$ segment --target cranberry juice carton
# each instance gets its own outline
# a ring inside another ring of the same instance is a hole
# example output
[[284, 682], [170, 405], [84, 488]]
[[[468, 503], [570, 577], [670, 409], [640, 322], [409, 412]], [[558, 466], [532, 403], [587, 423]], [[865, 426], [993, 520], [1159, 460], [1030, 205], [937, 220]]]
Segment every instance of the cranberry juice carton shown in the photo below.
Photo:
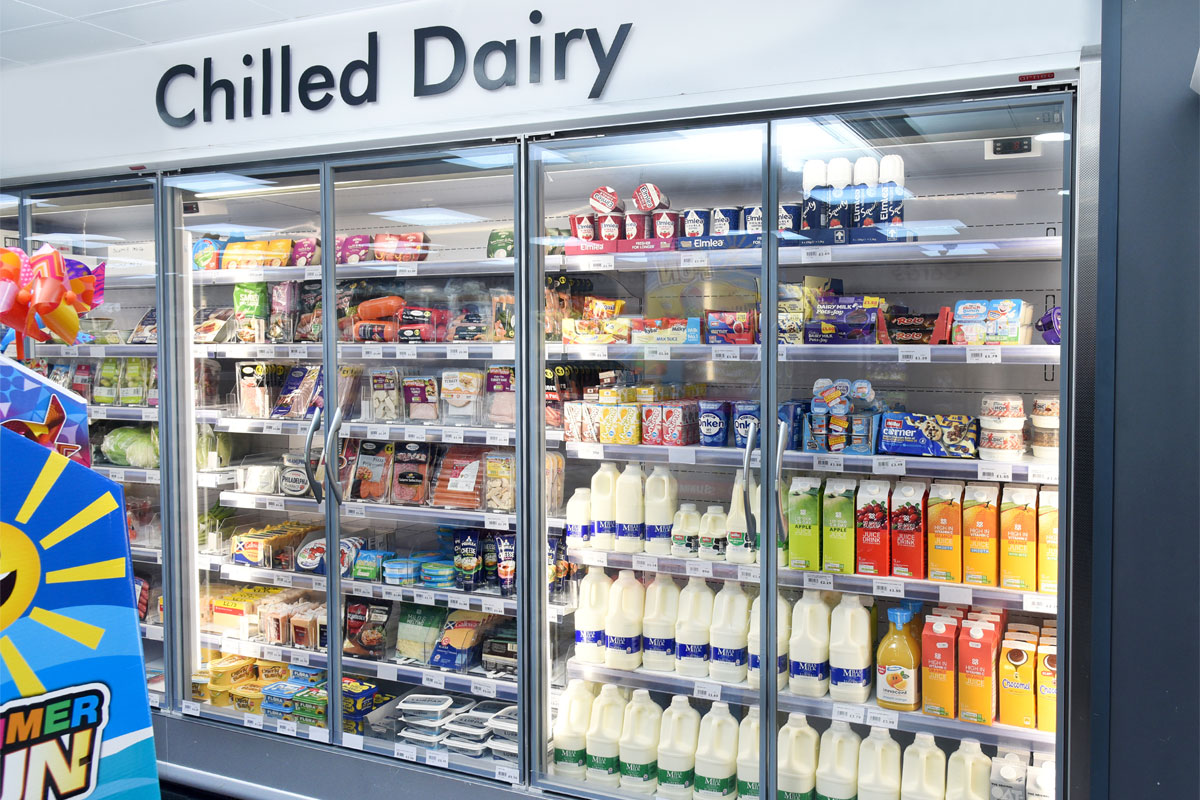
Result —
[[890, 575], [890, 523], [889, 500], [891, 482], [886, 480], [864, 480], [859, 483], [855, 509], [856, 541], [856, 571], [860, 574], [883, 576]]
[[924, 579], [926, 575], [926, 503], [928, 491], [928, 482], [915, 480], [904, 480], [897, 482], [892, 492], [890, 509], [891, 545], [891, 573], [896, 576]]

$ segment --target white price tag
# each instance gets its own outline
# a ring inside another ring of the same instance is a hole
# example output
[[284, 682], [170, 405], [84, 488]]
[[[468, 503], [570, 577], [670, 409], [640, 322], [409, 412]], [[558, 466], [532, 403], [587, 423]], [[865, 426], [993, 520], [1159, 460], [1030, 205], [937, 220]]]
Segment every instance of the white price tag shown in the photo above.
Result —
[[751, 454], [750, 462], [750, 466], [757, 469], [761, 467], [761, 450], [754, 450]]
[[608, 360], [608, 349], [607, 345], [585, 345], [577, 347], [577, 351], [582, 360]]
[[354, 596], [359, 596], [367, 598], [371, 598], [375, 596], [374, 585], [368, 582], [348, 581], [350, 585], [347, 591]]
[[153, 485], [157, 485], [161, 484], [161, 472], [158, 470], [148, 470], [145, 476], [146, 483]]
[[441, 767], [448, 767], [448, 751], [442, 750], [427, 749], [425, 752], [425, 763], [430, 766]]
[[150, 692], [148, 696], [149, 704], [151, 708], [161, 708], [162, 702], [162, 696], [160, 693]]
[[611, 271], [615, 269], [615, 259], [613, 255], [595, 255], [582, 258], [582, 270], [589, 271]]
[[430, 606], [435, 604], [435, 599], [433, 591], [415, 589], [413, 592], [413, 602], [422, 605]]
[[264, 646], [262, 649], [262, 658], [265, 660], [279, 662], [283, 661], [283, 648], [276, 646]]
[[309, 265], [304, 268], [304, 280], [322, 280], [322, 266], [318, 264]]
[[841, 455], [816, 455], [814, 458], [814, 469], [820, 471], [825, 471], [840, 472], [844, 471], [844, 457]]
[[417, 759], [416, 746], [400, 743], [395, 743], [393, 754], [395, 758], [413, 762]]
[[644, 349], [644, 358], [647, 360], [671, 360], [671, 349], [670, 345], [646, 345]]
[[394, 586], [384, 585], [382, 588], [382, 598], [388, 600], [394, 600], [398, 601], [403, 599], [403, 590], [398, 586]]
[[265, 503], [265, 509], [271, 511], [284, 511], [284, 499], [280, 497], [267, 497]]
[[293, 584], [293, 577], [291, 573], [282, 572], [273, 575], [273, 581], [275, 586], [286, 587], [291, 587]]
[[820, 572], [805, 572], [803, 578], [803, 584], [804, 588], [820, 589], [833, 589], [833, 578], [831, 574]]
[[637, 571], [654, 572], [658, 571], [659, 562], [657, 556], [644, 554], [634, 554], [632, 557], [632, 568]]
[[978, 478], [983, 481], [988, 481], [1011, 482], [1013, 478], [1012, 464], [980, 462], [978, 466]]
[[107, 408], [98, 406], [91, 406], [89, 409], [89, 416], [93, 419], [101, 420], [108, 418]]
[[[106, 349], [105, 346], [98, 346], [94, 345], [89, 348], [88, 355], [92, 357], [104, 357], [106, 353]], [[82, 350], [81, 350], [79, 355], [83, 355]]]
[[222, 653], [240, 654], [241, 640], [230, 637], [222, 637], [220, 641], [220, 649]]
[[737, 569], [737, 578], [739, 582], [748, 583], [758, 583], [760, 579], [760, 567], [757, 565], [739, 565]]
[[390, 428], [386, 425], [367, 425], [366, 438], [373, 440], [385, 440], [389, 438]]
[[351, 503], [343, 505], [343, 512], [347, 518], [353, 518], [364, 519], [366, 516], [366, 507], [362, 504]]
[[109, 479], [116, 482], [124, 482], [126, 479], [126, 472], [122, 469], [108, 469], [107, 472]]
[[387, 681], [397, 681], [399, 677], [399, 670], [397, 666], [393, 664], [380, 663], [377, 669], [377, 675], [379, 679]]
[[590, 566], [595, 566], [606, 567], [608, 562], [608, 552], [600, 550], [586, 549], [581, 552], [580, 557], [584, 564]]
[[941, 585], [939, 588], [939, 602], [944, 604], [971, 605], [973, 601], [973, 592], [971, 587], [958, 585]]
[[931, 348], [927, 345], [902, 345], [897, 348], [899, 363], [931, 363]]
[[496, 530], [507, 531], [509, 527], [508, 515], [492, 513], [484, 513], [484, 528], [491, 530]]
[[873, 459], [872, 468], [873, 473], [879, 475], [893, 475], [904, 476], [906, 473], [906, 460], [901, 457], [878, 457]]
[[289, 736], [297, 736], [297, 727], [295, 721], [279, 719], [276, 723], [276, 729], [278, 733]]
[[520, 783], [519, 771], [515, 765], [497, 762], [495, 769], [495, 780], [516, 784]]
[[199, 703], [195, 701], [185, 701], [182, 702], [182, 713], [187, 716], [200, 716], [200, 710]]
[[682, 268], [706, 268], [709, 264], [708, 251], [692, 251], [684, 251], [680, 253], [680, 262], [679, 266]]
[[310, 654], [306, 651], [294, 649], [290, 651], [290, 663], [302, 666], [308, 666], [310, 662]]
[[257, 659], [261, 657], [261, 645], [254, 642], [242, 642], [240, 650], [241, 655]]
[[740, 346], [718, 345], [712, 347], [712, 356], [714, 361], [740, 361]]
[[424, 425], [414, 426], [411, 425], [404, 428], [404, 435], [405, 441], [416, 442], [425, 442], [427, 438], [427, 431]]
[[417, 358], [417, 346], [409, 344], [411, 345], [396, 345], [396, 359], [411, 360]]
[[441, 438], [442, 442], [452, 444], [456, 443], [460, 444], [464, 442], [464, 429], [458, 428], [447, 427], [442, 429], [441, 434]]
[[1034, 593], [1030, 592], [1025, 594], [1023, 598], [1023, 610], [1029, 612], [1053, 614], [1057, 614], [1057, 595]]
[[487, 430], [485, 438], [486, 444], [490, 446], [498, 446], [507, 445], [510, 440], [510, 433], [505, 430]]
[[477, 678], [470, 678], [470, 693], [475, 696], [479, 697], [492, 698], [496, 698], [496, 685], [494, 681]]
[[877, 596], [883, 597], [902, 598], [905, 596], [904, 585], [902, 581], [881, 579], [874, 579], [872, 582], [872, 593]]
[[515, 344], [511, 343], [492, 344], [492, 359], [500, 361], [510, 361], [515, 359]]
[[451, 344], [447, 346], [447, 360], [462, 360], [469, 359], [469, 349], [467, 345], [463, 344]]
[[146, 638], [152, 641], [163, 641], [164, 637], [163, 627], [159, 625], [148, 625], [146, 631]]
[[445, 689], [445, 675], [439, 672], [424, 672], [422, 675], [422, 686], [437, 689]]
[[834, 702], [832, 712], [832, 719], [836, 721], [844, 721], [850, 723], [863, 723], [865, 719], [865, 707], [860, 705]]
[[898, 714], [896, 711], [882, 708], [868, 708], [866, 711], [865, 720], [866, 724], [875, 727], [894, 729], [898, 727]]
[[312, 577], [312, 588], [317, 591], [323, 592], [326, 591], [327, 585], [327, 581], [325, 577], [320, 576]]
[[261, 269], [240, 269], [241, 277], [239, 282], [263, 282], [265, 278], [265, 272]]
[[311, 740], [325, 743], [329, 743], [329, 732], [327, 728], [309, 726], [307, 729], [307, 737]]
[[713, 574], [713, 562], [699, 559], [689, 559], [686, 561], [685, 572], [688, 577], [698, 577], [711, 578]]
[[667, 448], [668, 462], [682, 464], [697, 464], [697, 455], [696, 448], [688, 446], [671, 446]]
[[306, 345], [292, 345], [287, 348], [288, 356], [292, 358], [302, 359], [307, 357], [308, 349]]
[[142, 410], [141, 415], [143, 421], [150, 421], [155, 422], [159, 420], [159, 407], [149, 407]]
[[67, 357], [76, 357], [79, 351], [77, 346], [71, 345], [62, 346], [62, 356]]
[[382, 345], [363, 345], [361, 350], [363, 359], [383, 359], [383, 349]]
[[827, 263], [832, 261], [832, 246], [805, 246], [800, 248], [801, 260], [801, 264], [820, 263]]
[[398, 277], [407, 277], [416, 276], [418, 273], [418, 263], [414, 261], [402, 262], [397, 262], [395, 274]]
[[503, 600], [496, 598], [492, 598], [488, 597], [481, 600], [481, 605], [483, 612], [491, 614], [504, 614], [505, 608]]
[[721, 696], [721, 685], [712, 682], [697, 680], [694, 684], [694, 696], [699, 699], [719, 701]]
[[459, 594], [450, 594], [448, 597], [448, 607], [455, 609], [466, 610], [470, 610], [470, 597]]
[[1056, 465], [1050, 466], [1034, 465], [1030, 465], [1028, 469], [1028, 481], [1032, 483], [1045, 484], [1058, 484], [1058, 468]]
[[966, 348], [966, 363], [971, 364], [979, 364], [983, 363], [994, 364], [1001, 363], [1001, 355], [1002, 347], [998, 346], [970, 346]]
[[343, 733], [342, 740], [342, 744], [348, 748], [361, 751], [363, 748], [364, 736], [357, 734]]
[[283, 430], [283, 425], [281, 421], [275, 421], [269, 420], [263, 422], [263, 433], [266, 434], [276, 434], [274, 435], [282, 434]]
[[262, 730], [263, 726], [263, 718], [259, 715], [249, 713], [245, 713], [243, 716], [243, 726], [249, 728], [258, 730]]
[[580, 443], [568, 443], [567, 449], [569, 454], [579, 458], [600, 460], [604, 458], [604, 448], [602, 444], [595, 443], [578, 442]]

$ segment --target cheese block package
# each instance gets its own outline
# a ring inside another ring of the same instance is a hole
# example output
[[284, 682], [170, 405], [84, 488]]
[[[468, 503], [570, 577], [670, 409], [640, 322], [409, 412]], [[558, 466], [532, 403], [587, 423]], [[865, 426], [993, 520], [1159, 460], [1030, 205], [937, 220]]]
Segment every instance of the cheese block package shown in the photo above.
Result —
[[495, 617], [487, 613], [461, 610], [455, 610], [448, 615], [440, 638], [435, 646], [430, 662], [430, 666], [461, 672], [463, 672], [480, 661], [480, 648], [484, 635], [494, 623]]
[[397, 630], [395, 645], [395, 655], [401, 659], [413, 659], [423, 664], [427, 664], [440, 637], [448, 611], [444, 608], [406, 603], [401, 603], [398, 610]]

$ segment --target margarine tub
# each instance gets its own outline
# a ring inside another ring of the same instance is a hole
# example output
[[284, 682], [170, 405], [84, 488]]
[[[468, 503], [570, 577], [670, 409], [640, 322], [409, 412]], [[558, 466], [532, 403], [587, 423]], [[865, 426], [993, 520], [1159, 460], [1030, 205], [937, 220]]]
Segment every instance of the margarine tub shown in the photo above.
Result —
[[518, 736], [518, 718], [516, 705], [510, 705], [490, 717], [487, 724], [493, 734], [501, 738], [515, 741]]
[[264, 697], [264, 705], [269, 704], [277, 708], [290, 712], [293, 708], [293, 696], [306, 688], [302, 685], [283, 681], [278, 681], [265, 686], [262, 690]]
[[448, 732], [442, 731], [435, 733], [426, 733], [424, 730], [411, 727], [406, 727], [401, 731], [400, 736], [405, 741], [432, 749], [442, 749], [442, 744], [449, 735]]
[[209, 700], [210, 695], [209, 690], [210, 676], [203, 672], [193, 673], [191, 680], [191, 696], [192, 700], [204, 702]]
[[201, 660], [205, 662], [211, 662], [219, 660], [222, 656], [220, 650], [216, 648], [202, 647], [201, 650]]
[[292, 682], [308, 686], [314, 686], [323, 685], [326, 680], [326, 670], [314, 667], [293, 664], [289, 666], [290, 675], [287, 679]]
[[471, 741], [453, 736], [449, 736], [444, 740], [444, 744], [450, 751], [474, 758], [479, 758], [483, 756], [487, 749], [488, 745], [486, 741]]
[[209, 701], [213, 706], [222, 707], [228, 707], [231, 703], [230, 693], [233, 687], [220, 687], [213, 685], [210, 681], [209, 688]]
[[218, 687], [229, 688], [238, 684], [247, 682], [256, 679], [255, 658], [236, 656], [227, 656], [209, 664], [209, 669], [211, 676], [210, 687], [214, 689]]
[[419, 570], [418, 562], [412, 559], [391, 559], [383, 562], [384, 582], [393, 585], [409, 586], [414, 584]]
[[342, 688], [343, 704], [343, 713], [348, 714], [356, 714], [360, 712], [371, 711], [374, 707], [374, 699], [377, 689], [376, 685], [350, 678], [343, 678]]
[[397, 709], [408, 719], [422, 719], [439, 720], [446, 716], [453, 703], [452, 699], [443, 695], [419, 694], [408, 694], [397, 705]]
[[256, 663], [257, 668], [258, 680], [264, 684], [287, 680], [289, 673], [289, 666], [286, 662], [273, 661], [258, 659]]
[[517, 760], [518, 744], [514, 741], [498, 737], [494, 737], [487, 743], [494, 756], [503, 760], [515, 763]]
[[452, 734], [455, 738], [469, 742], [480, 743], [484, 742], [491, 736], [492, 731], [488, 724], [491, 717], [486, 715], [475, 713], [465, 713], [454, 717], [445, 723], [444, 728]]
[[261, 708], [263, 715], [269, 718], [285, 721], [294, 721], [295, 718], [289, 709], [285, 709], [268, 702], [264, 699]]
[[263, 684], [251, 682], [237, 686], [230, 691], [230, 696], [232, 700], [232, 705], [237, 711], [254, 714], [260, 713], [261, 704], [263, 699]]
[[343, 732], [348, 733], [362, 735], [366, 733], [367, 724], [366, 719], [367, 712], [363, 712], [358, 714], [347, 714], [343, 715]]
[[326, 728], [326, 722], [323, 714], [319, 717], [301, 713], [297, 709], [292, 715], [295, 722], [313, 727], [322, 728]]
[[307, 688], [293, 695], [293, 708], [296, 713], [323, 720], [326, 714], [327, 694], [324, 689], [312, 688]]

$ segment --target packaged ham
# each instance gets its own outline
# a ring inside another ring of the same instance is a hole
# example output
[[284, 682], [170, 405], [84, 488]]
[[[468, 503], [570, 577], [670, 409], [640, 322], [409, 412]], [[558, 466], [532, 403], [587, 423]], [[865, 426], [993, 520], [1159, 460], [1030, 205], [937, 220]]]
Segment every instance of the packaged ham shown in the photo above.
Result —
[[364, 404], [368, 420], [378, 422], [403, 421], [400, 387], [400, 380], [396, 367], [382, 367], [370, 369], [366, 389], [367, 396]]
[[471, 280], [456, 280], [449, 281], [446, 291], [449, 300], [450, 316], [445, 340], [454, 342], [469, 341], [489, 341], [491, 337], [491, 301], [489, 292], [482, 282]]
[[272, 418], [302, 419], [310, 415], [310, 411], [314, 411], [313, 402], [321, 387], [321, 366], [308, 366], [296, 365], [289, 370], [280, 394], [271, 413]]
[[387, 503], [392, 476], [395, 444], [389, 441], [364, 440], [360, 444], [350, 488], [350, 498], [375, 503]]
[[439, 418], [439, 399], [438, 382], [435, 377], [415, 376], [402, 378], [402, 391], [406, 418], [411, 421], [430, 422], [437, 422]]
[[502, 365], [493, 365], [488, 368], [485, 381], [486, 399], [486, 422], [491, 425], [504, 426], [513, 426], [515, 422], [515, 370], [512, 366]]
[[[362, 440], [354, 439], [343, 439], [338, 450], [337, 459], [338, 481], [344, 490], [348, 490]], [[317, 475], [321, 474], [318, 469]]]
[[295, 336], [296, 319], [299, 303], [300, 281], [284, 281], [270, 286], [269, 314], [267, 332], [268, 341], [274, 343], [291, 343]]
[[260, 362], [239, 362], [237, 368], [238, 416], [254, 418], [266, 418], [271, 414], [271, 392], [268, 372], [271, 365]]
[[447, 424], [470, 425], [481, 425], [483, 403], [484, 373], [477, 370], [445, 370], [441, 377], [441, 395], [444, 403], [443, 422]]
[[467, 445], [455, 445], [449, 447], [442, 456], [437, 469], [437, 477], [434, 485], [431, 504], [440, 507], [478, 510], [481, 505], [481, 494], [485, 473], [484, 463], [487, 452], [486, 448]]
[[408, 505], [424, 505], [428, 496], [428, 483], [431, 458], [431, 445], [419, 443], [397, 443], [395, 452], [394, 473], [391, 497], [393, 503]]
[[515, 297], [511, 292], [501, 289], [493, 289], [491, 293], [492, 317], [492, 340], [499, 342], [515, 341], [516, 316], [516, 308]]
[[563, 505], [565, 478], [565, 458], [561, 453], [554, 451], [547, 451], [545, 462], [545, 496], [548, 513], [553, 514], [561, 510]]
[[304, 281], [300, 287], [298, 301], [298, 314], [295, 331], [295, 340], [317, 342], [321, 341], [321, 281]]

